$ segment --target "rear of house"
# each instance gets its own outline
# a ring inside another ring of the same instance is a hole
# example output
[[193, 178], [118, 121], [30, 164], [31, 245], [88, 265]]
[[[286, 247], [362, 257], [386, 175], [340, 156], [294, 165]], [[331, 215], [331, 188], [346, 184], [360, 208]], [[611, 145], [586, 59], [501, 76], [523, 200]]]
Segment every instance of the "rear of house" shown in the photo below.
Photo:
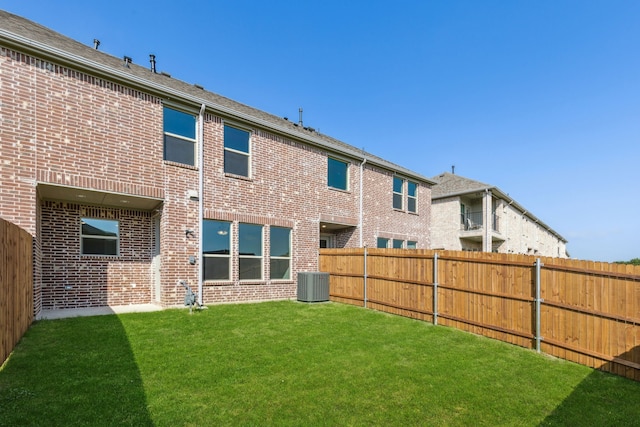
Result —
[[17, 16], [0, 11], [0, 144], [2, 151], [0, 217], [17, 224], [34, 236], [34, 309], [37, 315], [43, 310], [153, 303], [169, 306], [181, 304], [184, 293], [181, 281], [198, 290], [203, 303], [210, 303], [294, 298], [298, 272], [318, 270], [318, 247], [346, 247], [375, 246], [379, 239], [389, 239], [405, 247], [430, 248], [431, 180], [302, 125], [257, 110], [156, 71], [154, 61], [149, 68], [98, 51]]

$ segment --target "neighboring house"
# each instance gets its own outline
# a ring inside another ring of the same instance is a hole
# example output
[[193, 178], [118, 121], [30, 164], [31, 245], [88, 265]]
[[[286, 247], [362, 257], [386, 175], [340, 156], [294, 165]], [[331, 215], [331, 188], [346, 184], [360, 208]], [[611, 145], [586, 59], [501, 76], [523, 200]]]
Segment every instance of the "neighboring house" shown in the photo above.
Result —
[[432, 187], [432, 222], [431, 233], [432, 247], [441, 249], [524, 254], [565, 258], [569, 256], [566, 249], [567, 240], [524, 208], [498, 188], [450, 173], [444, 173], [431, 179], [437, 184]]
[[172, 306], [183, 303], [182, 280], [198, 292], [203, 303], [295, 298], [297, 272], [318, 270], [318, 248], [376, 246], [381, 238], [397, 246], [429, 248], [431, 180], [294, 122], [252, 108], [155, 71], [155, 58], [150, 56], [150, 67], [139, 66], [128, 58], [119, 59], [68, 38], [18, 16], [0, 10], [0, 216], [26, 229], [34, 238], [34, 304], [37, 317], [42, 310], [150, 303]]

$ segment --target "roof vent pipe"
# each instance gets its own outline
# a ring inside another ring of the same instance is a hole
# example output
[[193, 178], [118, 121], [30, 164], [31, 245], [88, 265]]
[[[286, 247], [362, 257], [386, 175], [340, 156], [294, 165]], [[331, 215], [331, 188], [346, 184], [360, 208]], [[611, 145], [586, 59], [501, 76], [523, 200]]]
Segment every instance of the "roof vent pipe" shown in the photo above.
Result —
[[303, 114], [303, 110], [300, 106], [299, 111], [299, 121], [298, 123], [302, 128], [303, 124], [303, 118], [302, 120]]
[[131, 63], [132, 63], [132, 58], [127, 56], [124, 56], [123, 59], [124, 63], [123, 65], [128, 68], [129, 68]]
[[100, 43], [100, 41], [98, 39], [94, 39], [93, 41], [94, 45], [94, 49], [97, 50], [98, 50]]
[[156, 59], [155, 61], [156, 56], [154, 54], [150, 54], [149, 56], [150, 62], [150, 68], [152, 73], [156, 73]]

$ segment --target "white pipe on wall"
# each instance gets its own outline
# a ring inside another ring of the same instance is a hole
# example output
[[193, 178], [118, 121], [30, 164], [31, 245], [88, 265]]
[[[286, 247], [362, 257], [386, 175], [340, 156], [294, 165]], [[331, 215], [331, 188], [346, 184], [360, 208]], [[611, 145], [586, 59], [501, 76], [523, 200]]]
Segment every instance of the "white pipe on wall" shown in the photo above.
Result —
[[197, 263], [198, 267], [198, 302], [201, 307], [203, 304], [203, 258], [202, 254], [203, 250], [203, 223], [204, 207], [203, 202], [204, 196], [203, 192], [204, 188], [204, 120], [205, 104], [202, 104], [200, 109], [198, 125], [199, 141], [199, 154], [198, 158], [199, 166], [199, 178], [198, 201], [199, 228], [198, 237], [198, 246], [199, 258]]
[[361, 249], [364, 245], [363, 244], [363, 182], [364, 166], [368, 159], [364, 158], [360, 165], [360, 173], [359, 206], [359, 241]]

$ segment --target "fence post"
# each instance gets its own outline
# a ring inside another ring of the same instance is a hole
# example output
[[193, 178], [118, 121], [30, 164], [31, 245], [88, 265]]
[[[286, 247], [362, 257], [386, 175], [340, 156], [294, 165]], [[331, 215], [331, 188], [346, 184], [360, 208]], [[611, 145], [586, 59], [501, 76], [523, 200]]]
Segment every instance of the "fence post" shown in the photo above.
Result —
[[367, 247], [365, 244], [364, 249], [364, 277], [363, 275], [364, 283], [364, 296], [363, 300], [365, 309], [367, 306]]
[[541, 269], [542, 265], [540, 258], [536, 258], [535, 265], [535, 310], [536, 324], [535, 329], [536, 351], [540, 353], [540, 343], [542, 339], [541, 334], [541, 318], [540, 309], [542, 300], [540, 296], [541, 294]]
[[438, 324], [438, 254], [436, 253], [434, 254], [433, 269], [433, 324], [436, 325]]

